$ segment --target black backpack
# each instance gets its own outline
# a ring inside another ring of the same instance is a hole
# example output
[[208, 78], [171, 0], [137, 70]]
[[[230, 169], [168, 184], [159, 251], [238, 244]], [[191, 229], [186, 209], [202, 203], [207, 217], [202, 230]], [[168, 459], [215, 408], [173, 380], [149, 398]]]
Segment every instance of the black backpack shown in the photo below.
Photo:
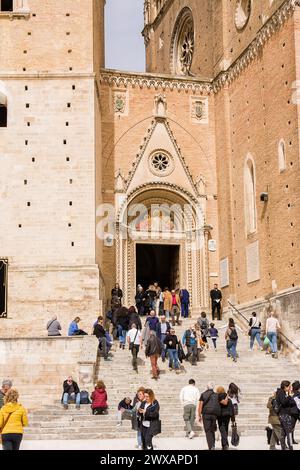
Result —
[[80, 404], [89, 404], [91, 403], [89, 397], [89, 392], [84, 390], [80, 392]]
[[229, 335], [230, 340], [234, 340], [233, 341], [238, 339], [238, 335], [236, 330], [235, 328], [231, 328], [231, 333]]
[[219, 395], [216, 393], [212, 391], [208, 399], [204, 402], [203, 407], [203, 414], [219, 416], [221, 416], [221, 407], [219, 401]]
[[277, 414], [279, 414], [280, 410], [281, 410], [281, 406], [279, 402], [278, 402], [276, 398], [274, 398], [271, 403], [273, 411]]

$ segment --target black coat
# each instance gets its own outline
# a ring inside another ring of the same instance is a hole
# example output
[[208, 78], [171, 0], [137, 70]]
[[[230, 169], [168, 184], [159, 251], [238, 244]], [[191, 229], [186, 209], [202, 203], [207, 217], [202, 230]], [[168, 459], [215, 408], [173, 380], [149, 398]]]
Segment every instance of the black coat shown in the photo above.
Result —
[[133, 323], [135, 323], [137, 327], [138, 330], [142, 330], [142, 325], [140, 317], [136, 312], [134, 312], [129, 314], [129, 329], [131, 329]]
[[[64, 393], [68, 393], [69, 396], [70, 392], [71, 385], [69, 385], [66, 379], [63, 383], [63, 392], [61, 401], [63, 401], [63, 397]], [[80, 390], [77, 383], [74, 380], [72, 384], [74, 388], [74, 393], [76, 394], [80, 393]]]
[[177, 350], [178, 349], [178, 345], [179, 343], [178, 339], [176, 335], [167, 334], [166, 339], [165, 337], [164, 343], [166, 346], [167, 351], [169, 349]]
[[221, 301], [222, 297], [222, 294], [220, 290], [218, 289], [212, 289], [210, 292], [210, 296], [212, 301], [217, 300], [215, 299], [220, 299]]
[[147, 358], [148, 357], [157, 354], [160, 356], [162, 352], [162, 344], [159, 338], [155, 335], [151, 336], [150, 336], [148, 341], [147, 344], [145, 352]]
[[93, 334], [99, 339], [105, 337], [106, 332], [105, 331], [105, 330], [102, 325], [101, 325], [97, 323], [94, 328], [94, 330]]
[[[159, 401], [155, 400], [154, 401], [146, 410], [145, 414], [138, 413], [138, 419], [140, 423], [140, 428], [142, 425], [143, 421], [149, 421], [150, 423], [150, 428], [149, 428], [152, 435], [156, 435], [160, 433], [161, 431], [160, 427], [159, 414], [160, 407], [158, 402]], [[145, 409], [146, 404], [145, 400], [141, 405], [140, 409]]]
[[111, 292], [111, 297], [114, 298], [112, 297], [117, 297], [121, 299], [122, 299], [123, 295], [123, 293], [121, 289], [119, 287], [118, 289], [114, 288], [113, 288]]
[[296, 404], [294, 400], [291, 396], [286, 396], [286, 394], [281, 388], [277, 390], [276, 395], [276, 400], [280, 406], [279, 416], [282, 415], [287, 415], [291, 416], [292, 415], [292, 411]]

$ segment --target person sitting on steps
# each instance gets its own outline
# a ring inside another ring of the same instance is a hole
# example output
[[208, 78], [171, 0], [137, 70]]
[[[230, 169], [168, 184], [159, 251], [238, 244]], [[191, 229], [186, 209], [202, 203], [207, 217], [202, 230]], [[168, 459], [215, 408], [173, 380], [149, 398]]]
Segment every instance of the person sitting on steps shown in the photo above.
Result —
[[63, 383], [63, 390], [62, 401], [64, 408], [64, 409], [68, 409], [68, 404], [70, 400], [75, 401], [76, 405], [76, 409], [80, 409], [80, 390], [77, 383], [73, 380], [72, 376], [69, 376]]

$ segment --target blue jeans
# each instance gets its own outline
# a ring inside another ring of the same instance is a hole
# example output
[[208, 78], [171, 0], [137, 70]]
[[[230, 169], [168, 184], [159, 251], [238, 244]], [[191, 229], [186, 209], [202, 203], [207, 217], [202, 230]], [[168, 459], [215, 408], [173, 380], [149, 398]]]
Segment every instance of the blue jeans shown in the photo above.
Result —
[[182, 301], [181, 306], [181, 316], [184, 318], [188, 318], [189, 304], [190, 303], [183, 303]]
[[138, 430], [137, 433], [137, 438], [138, 446], [142, 447], [140, 446], [142, 446], [142, 441], [141, 430]]
[[236, 352], [237, 344], [237, 340], [228, 340], [226, 346], [228, 354], [234, 358], [232, 359], [236, 359]]
[[252, 350], [254, 345], [255, 339], [256, 339], [260, 347], [262, 347], [262, 342], [260, 336], [261, 330], [258, 328], [252, 328], [251, 330], [250, 345], [250, 349]]
[[163, 359], [165, 359], [166, 355], [166, 345], [164, 343], [165, 337], [166, 339], [166, 334], [161, 334], [161, 337], [162, 349], [163, 347], [161, 357]]
[[126, 343], [126, 339], [127, 331], [123, 329], [121, 325], [118, 325], [118, 330], [119, 340], [122, 345]]
[[270, 345], [272, 353], [277, 353], [277, 333], [275, 332], [271, 332], [267, 333], [267, 336], [270, 341], [271, 344]]
[[171, 368], [173, 363], [174, 363], [175, 369], [179, 369], [179, 364], [178, 351], [175, 349], [168, 349], [169, 361], [169, 367]]
[[75, 397], [75, 393], [73, 393], [69, 395], [68, 393], [64, 393], [63, 396], [63, 403], [64, 405], [68, 405], [68, 402], [71, 398], [71, 400], [75, 400], [76, 404], [76, 405], [80, 405], [80, 393], [77, 393]]

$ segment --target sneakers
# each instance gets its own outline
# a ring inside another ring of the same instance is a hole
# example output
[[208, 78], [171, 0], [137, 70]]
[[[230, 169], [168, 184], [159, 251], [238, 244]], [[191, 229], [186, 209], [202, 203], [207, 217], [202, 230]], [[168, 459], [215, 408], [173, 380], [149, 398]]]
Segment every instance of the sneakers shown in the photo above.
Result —
[[196, 435], [195, 434], [192, 430], [189, 435], [189, 439], [194, 439], [192, 438]]
[[63, 405], [63, 406], [66, 411], [68, 409], [68, 405], [66, 404]]
[[118, 422], [116, 426], [117, 427], [121, 427], [122, 426], [122, 422]]

